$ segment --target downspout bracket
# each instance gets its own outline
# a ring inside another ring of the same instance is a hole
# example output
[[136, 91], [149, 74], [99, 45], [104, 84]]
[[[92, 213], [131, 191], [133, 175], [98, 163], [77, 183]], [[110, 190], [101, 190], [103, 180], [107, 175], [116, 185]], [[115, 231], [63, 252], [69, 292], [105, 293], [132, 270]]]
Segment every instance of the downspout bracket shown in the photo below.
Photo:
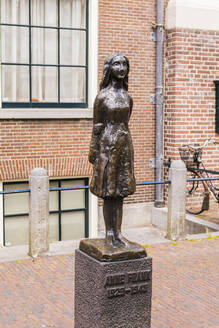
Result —
[[150, 103], [154, 105], [156, 104], [156, 94], [151, 94], [150, 97]]
[[157, 33], [154, 31], [150, 33], [150, 41], [156, 42], [157, 40]]

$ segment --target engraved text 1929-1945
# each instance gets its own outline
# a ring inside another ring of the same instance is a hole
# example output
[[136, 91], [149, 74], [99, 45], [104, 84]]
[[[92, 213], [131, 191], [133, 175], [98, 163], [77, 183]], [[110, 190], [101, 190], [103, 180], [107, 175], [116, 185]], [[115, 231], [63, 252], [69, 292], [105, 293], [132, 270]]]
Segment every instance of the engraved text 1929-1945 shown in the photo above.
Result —
[[105, 281], [105, 285], [104, 285], [107, 291], [107, 298], [111, 298], [128, 295], [128, 294], [132, 295], [140, 293], [147, 293], [148, 281], [151, 280], [151, 271], [145, 270], [143, 271], [129, 272], [110, 275], [107, 275]]

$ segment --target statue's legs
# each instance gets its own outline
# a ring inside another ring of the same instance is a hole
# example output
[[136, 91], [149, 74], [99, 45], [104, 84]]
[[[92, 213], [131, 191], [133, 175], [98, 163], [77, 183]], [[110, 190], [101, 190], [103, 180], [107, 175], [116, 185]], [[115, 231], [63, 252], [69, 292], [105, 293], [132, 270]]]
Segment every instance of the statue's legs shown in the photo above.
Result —
[[122, 197], [114, 198], [110, 198], [110, 197], [104, 199], [103, 210], [104, 219], [106, 228], [106, 240], [108, 244], [115, 245], [119, 243], [119, 244], [126, 245], [125, 239], [121, 234], [121, 228], [123, 212], [123, 199]]

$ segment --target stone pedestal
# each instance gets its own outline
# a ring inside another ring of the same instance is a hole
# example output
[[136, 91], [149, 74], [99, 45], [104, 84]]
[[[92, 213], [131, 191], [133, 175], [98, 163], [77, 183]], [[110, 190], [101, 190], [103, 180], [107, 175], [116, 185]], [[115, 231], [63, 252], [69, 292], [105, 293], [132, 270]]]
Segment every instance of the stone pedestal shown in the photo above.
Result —
[[75, 257], [75, 328], [151, 328], [151, 306], [152, 284], [152, 259], [147, 257], [138, 259], [112, 262], [101, 262], [91, 257], [80, 250], [76, 250]]

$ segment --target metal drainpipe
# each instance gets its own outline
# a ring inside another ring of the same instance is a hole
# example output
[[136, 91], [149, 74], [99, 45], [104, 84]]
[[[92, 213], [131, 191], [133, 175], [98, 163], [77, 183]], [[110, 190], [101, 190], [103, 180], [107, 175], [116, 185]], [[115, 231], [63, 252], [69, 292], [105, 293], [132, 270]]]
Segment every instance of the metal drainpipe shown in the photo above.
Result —
[[[156, 181], [159, 181], [163, 180], [163, 97], [163, 53], [164, 31], [164, 0], [157, 0], [157, 12], [156, 35], [156, 92], [155, 96], [156, 104], [156, 161], [155, 159], [156, 167]], [[163, 194], [163, 185], [159, 184], [161, 185], [156, 185], [155, 207], [164, 207]]]

